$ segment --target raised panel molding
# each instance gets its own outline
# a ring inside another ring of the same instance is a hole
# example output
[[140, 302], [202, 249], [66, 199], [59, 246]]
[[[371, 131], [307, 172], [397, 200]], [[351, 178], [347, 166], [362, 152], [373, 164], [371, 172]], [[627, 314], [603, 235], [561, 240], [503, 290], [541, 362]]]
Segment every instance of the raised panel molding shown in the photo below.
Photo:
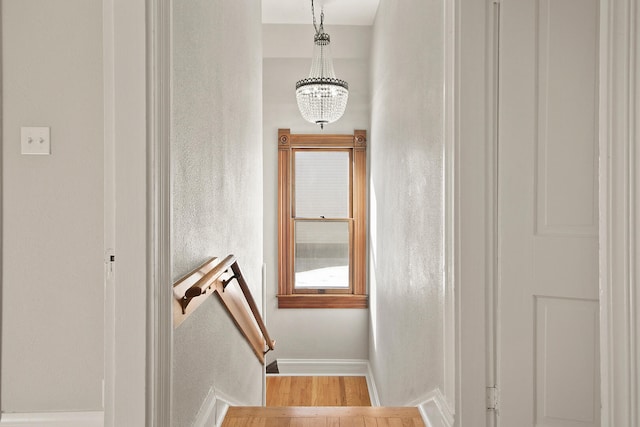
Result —
[[536, 297], [536, 356], [536, 426], [553, 426], [559, 420], [572, 422], [584, 427], [599, 427], [600, 409], [598, 355], [599, 351], [598, 328], [599, 305], [597, 300], [548, 297]]
[[[598, 217], [597, 142], [597, 88], [598, 0], [540, 0], [538, 4], [537, 100], [538, 104], [536, 190], [537, 220], [537, 235], [597, 236]], [[583, 39], [592, 39], [593, 50], [580, 51], [578, 43], [583, 43]], [[593, 92], [584, 92], [584, 86], [593, 86]], [[582, 19], [574, 19], [577, 13], [585, 15]], [[573, 60], [562, 61], [565, 57]]]

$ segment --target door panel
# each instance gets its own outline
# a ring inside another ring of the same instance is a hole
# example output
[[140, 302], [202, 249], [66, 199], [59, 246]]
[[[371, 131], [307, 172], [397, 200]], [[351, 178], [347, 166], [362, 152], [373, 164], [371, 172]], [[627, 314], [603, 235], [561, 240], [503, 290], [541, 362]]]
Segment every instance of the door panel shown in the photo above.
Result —
[[598, 260], [597, 110], [598, 0], [502, 0], [500, 4], [498, 167], [498, 280], [497, 369], [499, 394], [498, 425], [502, 427], [527, 426], [552, 427], [599, 426]]
[[596, 235], [598, 226], [597, 217], [597, 142], [596, 133], [597, 113], [596, 94], [597, 46], [597, 0], [540, 0], [538, 9], [537, 42], [537, 147], [537, 232], [543, 234]]
[[536, 307], [536, 353], [535, 357], [536, 387], [536, 410], [537, 425], [552, 426], [583, 425], [596, 425], [598, 413], [595, 409], [599, 406], [598, 343], [598, 305], [596, 301], [564, 298], [537, 297], [535, 301]]

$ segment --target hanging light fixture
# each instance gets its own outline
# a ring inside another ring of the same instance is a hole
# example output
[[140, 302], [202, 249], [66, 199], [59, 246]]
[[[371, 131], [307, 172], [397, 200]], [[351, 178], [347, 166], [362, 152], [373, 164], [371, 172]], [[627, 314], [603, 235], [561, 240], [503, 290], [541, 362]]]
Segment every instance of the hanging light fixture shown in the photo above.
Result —
[[317, 26], [313, 0], [311, 0], [313, 23], [315, 29], [314, 44], [314, 50], [309, 77], [296, 82], [296, 96], [299, 109], [302, 115], [307, 121], [318, 124], [323, 129], [325, 124], [332, 123], [341, 118], [345, 110], [348, 98], [348, 83], [335, 77], [330, 47], [330, 35], [324, 32], [324, 10], [321, 8], [320, 27]]

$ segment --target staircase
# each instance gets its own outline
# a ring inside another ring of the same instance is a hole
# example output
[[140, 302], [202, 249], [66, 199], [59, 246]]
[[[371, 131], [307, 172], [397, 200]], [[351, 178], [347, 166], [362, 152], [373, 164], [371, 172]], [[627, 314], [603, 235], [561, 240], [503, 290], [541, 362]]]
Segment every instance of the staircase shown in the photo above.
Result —
[[259, 427], [352, 427], [425, 427], [420, 412], [416, 407], [372, 407], [366, 380], [364, 376], [304, 376], [268, 375], [266, 386], [266, 407], [231, 407], [227, 412], [222, 427], [254, 426]]
[[413, 407], [230, 407], [221, 427], [237, 427], [241, 426], [264, 427], [377, 427], [426, 427], [417, 408]]

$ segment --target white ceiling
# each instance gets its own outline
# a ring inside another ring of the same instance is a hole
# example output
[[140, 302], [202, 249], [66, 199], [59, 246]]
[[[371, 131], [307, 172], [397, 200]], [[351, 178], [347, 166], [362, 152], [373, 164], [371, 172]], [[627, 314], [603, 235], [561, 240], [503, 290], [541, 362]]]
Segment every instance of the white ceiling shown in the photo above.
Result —
[[[319, 22], [320, 6], [324, 1], [325, 19], [326, 26], [337, 25], [372, 25], [377, 11], [379, 0], [315, 0], [316, 15]], [[262, 22], [268, 24], [312, 24], [311, 5], [311, 0], [262, 0]]]

